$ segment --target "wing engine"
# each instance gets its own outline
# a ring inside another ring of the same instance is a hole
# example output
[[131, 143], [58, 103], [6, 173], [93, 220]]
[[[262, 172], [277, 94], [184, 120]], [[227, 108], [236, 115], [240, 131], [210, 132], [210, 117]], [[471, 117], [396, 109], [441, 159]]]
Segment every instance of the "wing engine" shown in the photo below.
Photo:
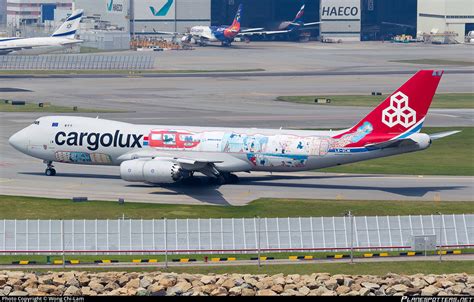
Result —
[[168, 184], [177, 182], [190, 176], [190, 172], [185, 170], [177, 163], [171, 161], [156, 159], [135, 159], [124, 161], [120, 166], [120, 175], [123, 180], [131, 182], [143, 182], [157, 184]]

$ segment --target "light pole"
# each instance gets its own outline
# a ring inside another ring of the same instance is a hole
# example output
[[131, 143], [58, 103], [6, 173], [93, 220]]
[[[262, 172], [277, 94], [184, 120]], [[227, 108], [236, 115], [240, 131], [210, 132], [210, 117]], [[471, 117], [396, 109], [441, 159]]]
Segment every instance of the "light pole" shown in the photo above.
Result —
[[260, 218], [261, 217], [257, 216], [258, 224], [258, 229], [257, 244], [257, 248], [258, 256], [257, 254], [258, 263], [258, 267], [261, 267], [260, 250]]
[[353, 229], [354, 229], [353, 224], [353, 216], [351, 211], [350, 210], [343, 216], [348, 217], [349, 217], [350, 221], [350, 252], [351, 264], [353, 264], [353, 249], [354, 243], [353, 238], [354, 240]]
[[167, 220], [168, 219], [164, 218], [164, 228], [165, 238], [164, 242], [165, 246], [165, 268], [168, 268], [168, 255], [167, 238]]
[[441, 212], [437, 212], [437, 213], [439, 216], [439, 260], [441, 263], [442, 259], [442, 214]]

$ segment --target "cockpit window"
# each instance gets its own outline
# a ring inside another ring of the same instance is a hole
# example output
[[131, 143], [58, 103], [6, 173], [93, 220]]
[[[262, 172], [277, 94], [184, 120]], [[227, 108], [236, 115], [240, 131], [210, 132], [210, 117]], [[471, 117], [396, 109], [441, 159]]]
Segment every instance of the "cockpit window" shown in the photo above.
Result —
[[34, 121], [34, 123], [32, 124], [39, 125], [40, 123], [40, 121]]

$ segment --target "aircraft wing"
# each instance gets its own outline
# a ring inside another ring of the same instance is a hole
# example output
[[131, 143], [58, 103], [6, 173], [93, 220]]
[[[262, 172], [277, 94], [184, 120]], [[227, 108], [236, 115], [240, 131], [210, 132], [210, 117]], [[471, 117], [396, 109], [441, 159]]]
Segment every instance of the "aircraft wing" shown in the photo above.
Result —
[[250, 28], [248, 29], [240, 29], [242, 30], [239, 32], [243, 33], [252, 32], [261, 31], [265, 29], [263, 28]]
[[321, 22], [316, 22], [304, 23], [305, 28], [307, 26], [318, 25], [324, 22], [319, 21]]
[[237, 36], [245, 36], [260, 35], [264, 35], [281, 34], [291, 32], [288, 30], [280, 30], [278, 31], [265, 31], [247, 32], [242, 32]]
[[162, 31], [158, 31], [153, 28], [154, 33], [158, 34], [167, 35], [187, 35], [186, 33], [172, 32]]
[[188, 151], [161, 151], [151, 148], [142, 150], [136, 151], [132, 151], [118, 158], [118, 160], [122, 161], [138, 159], [160, 159], [174, 162], [179, 164], [184, 169], [190, 171], [196, 171], [210, 176], [216, 172], [216, 169], [224, 167], [228, 169], [229, 168], [240, 170], [248, 170], [248, 163], [233, 156], [227, 153], [194, 152]]
[[16, 47], [6, 47], [4, 48], [0, 47], [0, 54], [7, 54], [14, 51], [17, 51], [25, 49], [32, 49], [32, 47], [30, 46], [20, 46]]

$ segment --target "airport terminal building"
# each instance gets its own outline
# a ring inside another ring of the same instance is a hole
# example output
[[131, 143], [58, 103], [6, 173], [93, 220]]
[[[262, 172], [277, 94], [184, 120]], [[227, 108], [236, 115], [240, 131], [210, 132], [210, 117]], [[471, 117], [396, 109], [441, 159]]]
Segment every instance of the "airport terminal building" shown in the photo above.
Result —
[[[6, 12], [0, 12], [0, 17], [6, 13], [7, 26], [16, 26], [20, 24], [36, 24], [48, 19], [59, 19], [52, 12], [75, 7], [85, 9], [85, 16], [96, 20], [96, 25], [90, 25], [87, 29], [101, 27], [107, 30], [119, 30], [129, 33], [130, 37], [157, 36], [155, 31], [184, 32], [194, 25], [221, 25], [230, 24], [240, 3], [244, 5], [242, 20], [242, 27], [261, 27], [271, 30], [277, 28], [282, 21], [292, 21], [301, 6], [306, 5], [304, 17], [305, 22], [323, 21], [321, 25], [313, 27], [307, 31], [313, 39], [335, 39], [345, 41], [387, 40], [396, 35], [406, 34], [414, 37], [418, 34], [433, 32], [437, 33], [452, 32], [457, 42], [464, 42], [464, 36], [474, 27], [474, 6], [472, 0], [261, 0], [257, 1], [245, 0], [6, 0]], [[285, 39], [289, 37], [279, 36], [272, 38]]]

